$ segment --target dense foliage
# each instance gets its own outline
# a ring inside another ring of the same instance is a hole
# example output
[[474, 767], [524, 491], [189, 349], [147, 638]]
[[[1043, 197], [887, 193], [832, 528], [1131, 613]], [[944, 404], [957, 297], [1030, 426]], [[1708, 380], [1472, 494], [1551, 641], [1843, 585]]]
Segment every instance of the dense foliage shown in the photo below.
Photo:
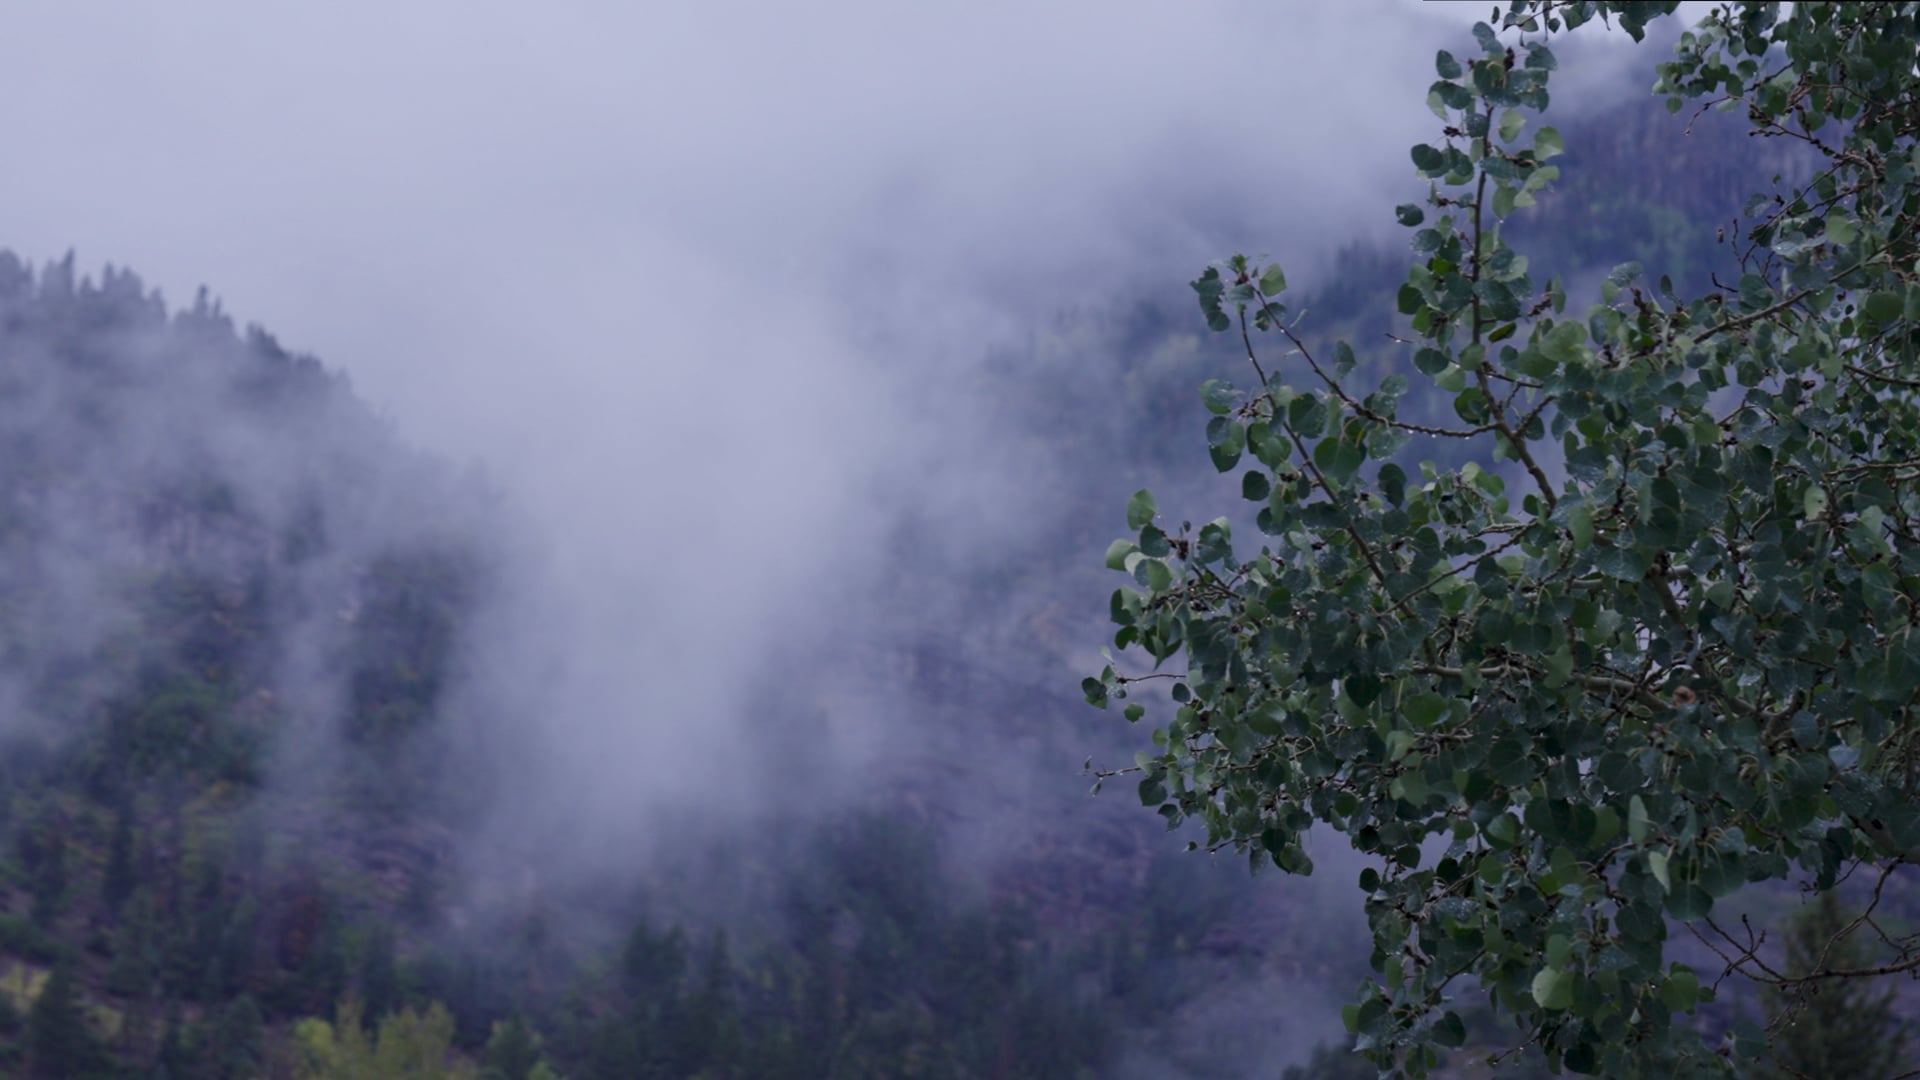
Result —
[[[1920, 689], [1920, 375], [1914, 221], [1920, 210], [1915, 4], [1731, 4], [1682, 37], [1656, 88], [1675, 113], [1691, 105], [1744, 112], [1757, 140], [1790, 140], [1818, 156], [1804, 181], [1735, 209], [1738, 276], [1693, 295], [1628, 263], [1607, 276], [1597, 303], [1574, 316], [1563, 285], [1512, 245], [1504, 223], [1557, 179], [1565, 138], [1537, 122], [1557, 60], [1546, 38], [1606, 16], [1637, 38], [1675, 3], [1515, 3], [1466, 58], [1440, 51], [1430, 98], [1442, 136], [1410, 153], [1430, 195], [1395, 210], [1419, 257], [1397, 294], [1408, 337], [1400, 371], [1360, 386], [1350, 344], [1313, 345], [1279, 298], [1288, 285], [1280, 267], [1236, 256], [1193, 283], [1210, 327], [1243, 344], [1254, 384], [1204, 387], [1211, 456], [1257, 507], [1258, 548], [1236, 542], [1231, 517], [1175, 526], [1141, 490], [1106, 561], [1135, 580], [1111, 598], [1117, 645], [1185, 669], [1147, 675], [1117, 663], [1084, 684], [1096, 705], [1170, 684], [1172, 709], [1137, 766], [1140, 799], [1173, 822], [1199, 821], [1210, 849], [1238, 848], [1291, 872], [1309, 872], [1306, 830], [1324, 822], [1379, 862], [1360, 875], [1378, 972], [1346, 1019], [1374, 1061], [1419, 1076], [1468, 1036], [1454, 999], [1476, 982], [1556, 1067], [1620, 1077], [1719, 1074], [1765, 1052], [1764, 1031], [1743, 1020], [1716, 1046], [1687, 1018], [1717, 980], [1669, 957], [1669, 919], [1696, 925], [1726, 968], [1782, 988], [1920, 967], [1912, 942], [1882, 968], [1780, 973], [1748, 932], [1715, 921], [1716, 903], [1749, 885], [1805, 873], [1822, 890], [1860, 863], [1886, 874], [1920, 846], [1914, 708]], [[1445, 422], [1409, 421], [1399, 407], [1416, 374], [1452, 403]], [[1465, 461], [1418, 461], [1438, 439], [1468, 450]], [[1255, 334], [1281, 342], [1263, 357]]]

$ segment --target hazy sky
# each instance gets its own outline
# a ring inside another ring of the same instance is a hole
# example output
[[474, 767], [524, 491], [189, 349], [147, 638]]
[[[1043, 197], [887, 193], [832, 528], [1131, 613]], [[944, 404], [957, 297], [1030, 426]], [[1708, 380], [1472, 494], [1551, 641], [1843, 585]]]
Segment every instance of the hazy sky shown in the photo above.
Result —
[[[1442, 27], [1482, 14], [1474, 5], [1253, 3], [697, 4], [344, 3], [309, 9], [205, 0], [173, 5], [15, 5], [0, 17], [0, 124], [10, 152], [0, 187], [0, 241], [37, 260], [77, 248], [82, 265], [129, 264], [180, 303], [204, 282], [237, 314], [350, 371], [359, 387], [422, 438], [458, 451], [626, 453], [662, 424], [690, 436], [715, 400], [785, 412], [808, 390], [826, 433], [862, 401], [848, 378], [861, 329], [916, 327], [941, 352], [997, 329], [994, 317], [1046, 310], [1121, 290], [1167, 287], [1231, 242], [1311, 249], [1351, 231], [1387, 230], [1381, 195], [1406, 174], [1404, 145], [1431, 124], [1420, 102]], [[1206, 235], [1261, 212], [1268, 236]]]
[[[916, 414], [906, 390], [953, 377], [995, 340], [1061, 309], [1145, 296], [1185, 304], [1185, 284], [1204, 263], [1238, 249], [1275, 252], [1296, 269], [1354, 237], [1393, 235], [1391, 205], [1416, 192], [1405, 148], [1435, 126], [1423, 103], [1435, 48], [1459, 45], [1489, 5], [1267, 0], [927, 4], [872, 0], [818, 4], [505, 3], [445, 0], [287, 5], [200, 0], [174, 4], [8, 5], [0, 17], [0, 242], [36, 263], [75, 248], [81, 266], [129, 265], [179, 305], [205, 283], [234, 315], [339, 368], [409, 436], [458, 458], [478, 457], [541, 522], [571, 587], [576, 670], [558, 700], [587, 713], [638, 700], [650, 715], [725, 715], [742, 666], [862, 557], [858, 544], [897, 510], [871, 496], [887, 469], [979, 442], [992, 417]], [[980, 455], [977, 473], [939, 496], [1017, 503], [1021, 466]], [[636, 742], [582, 742], [582, 767], [625, 768]], [[634, 671], [671, 675], [635, 686]]]

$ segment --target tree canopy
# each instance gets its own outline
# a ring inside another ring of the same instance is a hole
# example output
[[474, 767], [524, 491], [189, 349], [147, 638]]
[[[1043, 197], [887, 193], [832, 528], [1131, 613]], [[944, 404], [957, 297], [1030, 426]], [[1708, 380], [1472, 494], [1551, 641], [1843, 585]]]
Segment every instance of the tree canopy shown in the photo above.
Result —
[[[1141, 800], [1175, 825], [1197, 821], [1209, 850], [1235, 849], [1294, 873], [1310, 872], [1307, 831], [1330, 826], [1376, 862], [1360, 875], [1377, 973], [1345, 1013], [1358, 1044], [1381, 1067], [1421, 1076], [1467, 1034], [1454, 1000], [1475, 983], [1558, 1068], [1618, 1077], [1721, 1075], [1767, 1052], [1766, 1030], [1747, 1020], [1709, 1038], [1689, 1017], [1724, 972], [1778, 986], [1920, 968], [1912, 943], [1884, 966], [1782, 971], [1749, 932], [1716, 919], [1716, 904], [1750, 884], [1804, 877], [1822, 891], [1859, 866], [1884, 876], [1919, 846], [1920, 690], [1920, 271], [1913, 223], [1920, 214], [1920, 35], [1917, 3], [1727, 4], [1681, 36], [1654, 89], [1670, 110], [1743, 111], [1756, 139], [1797, 143], [1814, 162], [1806, 177], [1727, 209], [1740, 275], [1693, 296], [1632, 263], [1615, 268], [1585, 311], [1506, 240], [1509, 220], [1557, 178], [1562, 135], [1539, 122], [1558, 63], [1549, 41], [1594, 22], [1616, 23], [1636, 40], [1678, 3], [1516, 1], [1475, 27], [1471, 55], [1438, 52], [1429, 100], [1439, 137], [1410, 151], [1428, 197], [1393, 209], [1416, 255], [1398, 294], [1405, 372], [1355, 386], [1356, 348], [1311, 340], [1312, 324], [1285, 304], [1286, 274], [1262, 258], [1230, 257], [1192, 283], [1209, 327], [1244, 343], [1249, 383], [1206, 382], [1207, 446], [1249, 505], [1193, 527], [1137, 492], [1106, 562], [1132, 579], [1110, 602], [1120, 657], [1083, 685], [1094, 705], [1121, 701], [1129, 722], [1155, 712], [1153, 745], [1132, 767]], [[1701, 972], [1668, 957], [1669, 920], [1693, 926], [1725, 969]], [[1452, 401], [1452, 422], [1414, 424], [1398, 414], [1413, 377]]]

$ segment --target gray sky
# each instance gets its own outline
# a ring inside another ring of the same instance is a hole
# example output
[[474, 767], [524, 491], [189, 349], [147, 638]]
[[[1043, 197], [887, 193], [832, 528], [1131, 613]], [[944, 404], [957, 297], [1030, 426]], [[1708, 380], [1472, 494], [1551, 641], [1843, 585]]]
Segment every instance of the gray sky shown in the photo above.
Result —
[[815, 386], [819, 405], [845, 394], [846, 362], [807, 362], [822, 352], [858, 352], [854, 323], [926, 327], [928, 340], [963, 349], [1004, 317], [1181, 278], [1230, 238], [1195, 235], [1196, 223], [1285, 206], [1313, 207], [1282, 236], [1240, 238], [1309, 248], [1387, 219], [1379, 200], [1428, 120], [1420, 104], [1440, 26], [1469, 13], [1395, 0], [1341, 6], [1257, 3], [1184, 5], [1150, 3], [741, 5], [350, 3], [303, 8], [205, 0], [171, 5], [16, 5], [0, 16], [0, 116], [11, 152], [0, 190], [0, 238], [33, 259], [77, 248], [83, 265], [130, 264], [179, 303], [204, 282], [238, 314], [352, 372], [358, 387], [424, 439], [462, 453], [551, 446], [621, 417], [623, 429], [689, 423], [688, 393], [706, 385], [790, 407], [792, 391]]
[[[1237, 250], [1276, 252], [1296, 271], [1349, 238], [1392, 235], [1391, 206], [1414, 190], [1406, 149], [1435, 126], [1423, 103], [1435, 48], [1459, 44], [1488, 5], [1266, 0], [926, 4], [868, 0], [822, 4], [509, 3], [439, 0], [291, 5], [198, 0], [167, 4], [14, 4], [0, 13], [0, 241], [36, 263], [76, 248], [81, 266], [129, 265], [179, 305], [206, 283], [234, 315], [339, 368], [410, 437], [457, 458], [477, 457], [540, 521], [568, 584], [572, 668], [551, 691], [556, 725], [580, 723], [579, 764], [616, 789], [637, 753], [660, 754], [659, 716], [696, 717], [681, 766], [733, 709], [742, 666], [858, 572], [859, 545], [899, 509], [873, 499], [889, 470], [983, 442], [992, 417], [914, 414], [907, 391], [954, 377], [992, 342], [1060, 309], [1146, 296], [1184, 305], [1185, 283], [1205, 262]], [[985, 462], [940, 497], [1018, 505], [1022, 462]]]

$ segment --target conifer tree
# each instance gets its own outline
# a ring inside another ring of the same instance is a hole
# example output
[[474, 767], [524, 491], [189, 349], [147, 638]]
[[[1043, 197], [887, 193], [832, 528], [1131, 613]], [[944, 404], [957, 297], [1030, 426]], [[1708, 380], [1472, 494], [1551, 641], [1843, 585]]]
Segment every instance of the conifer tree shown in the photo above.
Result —
[[488, 1043], [485, 1065], [481, 1075], [483, 1080], [527, 1080], [541, 1060], [539, 1040], [520, 1014], [516, 1013], [508, 1020], [496, 1023]]
[[1823, 1080], [1893, 1076], [1917, 1067], [1906, 1025], [1894, 1010], [1894, 988], [1851, 978], [1819, 978], [1817, 973], [1867, 969], [1876, 959], [1852, 917], [1842, 909], [1835, 890], [1828, 889], [1794, 914], [1785, 941], [1785, 974], [1791, 979], [1814, 979], [1788, 989], [1768, 987], [1765, 992], [1772, 1035], [1774, 1077]]
[[55, 968], [35, 998], [27, 1017], [27, 1043], [31, 1076], [48, 1080], [76, 1080], [101, 1074], [108, 1064], [104, 1046], [88, 1020], [70, 964], [64, 963]]

